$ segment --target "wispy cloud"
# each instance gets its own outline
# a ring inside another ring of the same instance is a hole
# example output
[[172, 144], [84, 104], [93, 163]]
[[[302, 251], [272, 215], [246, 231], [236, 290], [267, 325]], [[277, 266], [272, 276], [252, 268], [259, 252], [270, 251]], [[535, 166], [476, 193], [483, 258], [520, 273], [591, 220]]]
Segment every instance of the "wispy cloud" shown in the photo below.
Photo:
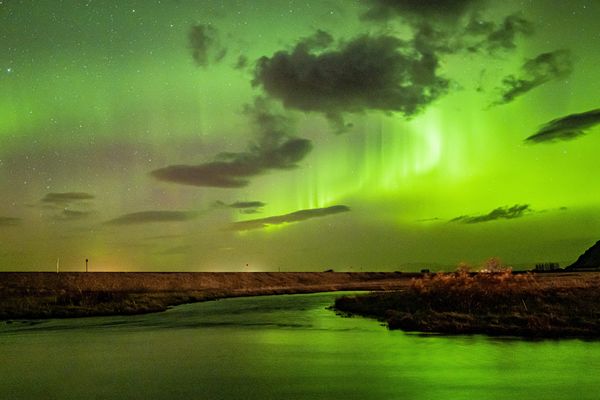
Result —
[[11, 217], [0, 217], [0, 227], [7, 227], [19, 225], [22, 221], [21, 218]]
[[300, 210], [288, 214], [280, 215], [257, 219], [237, 222], [231, 224], [231, 229], [235, 231], [243, 231], [263, 228], [274, 225], [304, 221], [309, 219], [323, 217], [344, 212], [350, 211], [350, 208], [344, 205], [336, 205], [331, 207], [308, 209]]
[[41, 201], [44, 203], [50, 203], [56, 205], [63, 205], [75, 202], [77, 202], [95, 199], [95, 196], [91, 194], [83, 192], [62, 192], [60, 193], [49, 193], [44, 196]]
[[258, 201], [238, 201], [233, 203], [229, 204], [229, 207], [234, 208], [260, 208], [265, 206], [266, 204], [262, 202]]
[[221, 46], [217, 29], [214, 26], [206, 24], [200, 24], [192, 27], [189, 32], [188, 37], [189, 43], [194, 60], [198, 66], [205, 67], [212, 63], [216, 63], [220, 61], [225, 57], [227, 50], [225, 47]]
[[151, 223], [162, 222], [182, 222], [191, 220], [196, 217], [196, 214], [192, 212], [182, 211], [144, 211], [142, 212], [138, 212], [126, 214], [111, 220], [106, 223], [110, 225], [127, 225]]
[[510, 207], [500, 207], [493, 210], [487, 214], [471, 216], [469, 215], [464, 215], [451, 219], [450, 222], [457, 222], [469, 224], [479, 223], [503, 219], [513, 219], [523, 217], [527, 213], [533, 212], [529, 205], [524, 204], [524, 205], [517, 204]]
[[571, 114], [551, 121], [542, 126], [536, 133], [526, 138], [525, 141], [532, 143], [539, 143], [572, 140], [586, 134], [588, 130], [600, 123], [600, 109], [593, 110], [576, 114]]
[[91, 201], [95, 199], [95, 196], [89, 193], [83, 192], [53, 192], [45, 195], [41, 200], [43, 207], [48, 210], [54, 215], [49, 216], [56, 221], [71, 221], [80, 220], [88, 217], [94, 213], [89, 209], [91, 205]]
[[92, 211], [83, 211], [77, 210], [65, 209], [53, 217], [58, 220], [78, 220], [83, 219], [89, 217], [92, 213]]
[[218, 155], [216, 160], [196, 165], [173, 165], [152, 171], [151, 175], [158, 180], [186, 185], [225, 188], [238, 188], [247, 186], [250, 182], [250, 178], [263, 174], [271, 170], [288, 170], [297, 168], [299, 162], [305, 158], [312, 149], [312, 142], [306, 139], [289, 136], [289, 120], [282, 115], [274, 113], [269, 107], [266, 100], [257, 98], [254, 104], [246, 108], [246, 114], [251, 117], [258, 132], [258, 140], [250, 144], [247, 151], [236, 153], [222, 153]]
[[479, 18], [472, 18], [470, 22], [466, 27], [463, 33], [463, 40], [467, 37], [475, 40], [476, 42], [472, 44], [466, 44], [469, 51], [476, 52], [483, 50], [491, 54], [495, 54], [498, 51], [516, 50], [516, 41], [519, 36], [530, 36], [534, 33], [533, 23], [518, 14], [513, 14], [505, 17], [503, 21], [499, 24]]
[[216, 207], [225, 208], [229, 208], [237, 210], [239, 213], [248, 214], [256, 214], [262, 212], [262, 208], [267, 204], [260, 201], [238, 201], [228, 204], [218, 200], [215, 204]]
[[553, 80], [566, 77], [571, 74], [573, 68], [572, 64], [571, 53], [567, 50], [558, 50], [540, 54], [534, 58], [528, 60], [522, 65], [520, 74], [506, 76], [502, 81], [501, 97], [494, 105], [499, 105], [509, 103], [519, 96], [523, 95], [541, 85]]

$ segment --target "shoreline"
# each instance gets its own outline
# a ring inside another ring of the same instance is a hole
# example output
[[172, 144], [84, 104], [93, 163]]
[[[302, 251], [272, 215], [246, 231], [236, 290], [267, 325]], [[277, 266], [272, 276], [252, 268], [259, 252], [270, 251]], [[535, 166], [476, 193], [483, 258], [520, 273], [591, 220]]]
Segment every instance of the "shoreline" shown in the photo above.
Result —
[[132, 315], [166, 311], [170, 307], [184, 304], [235, 297], [361, 290], [368, 291], [395, 290], [410, 285], [410, 279], [421, 274], [403, 273], [384, 273], [288, 272], [281, 273], [237, 272], [214, 273], [210, 272], [187, 273], [169, 272], [164, 273], [144, 272], [96, 272], [90, 273], [68, 272], [58, 274], [49, 272], [0, 272], [0, 321], [32, 319], [65, 318], [118, 315]]
[[390, 330], [398, 329], [409, 332], [461, 335], [484, 334], [490, 336], [509, 336], [534, 339], [541, 338], [600, 338], [600, 273], [564, 273], [552, 275], [516, 274], [506, 272], [470, 274], [463, 272], [439, 274], [414, 280], [409, 287], [396, 291], [353, 296], [346, 296], [336, 299], [334, 309], [344, 315], [358, 315], [376, 319], [386, 323]]

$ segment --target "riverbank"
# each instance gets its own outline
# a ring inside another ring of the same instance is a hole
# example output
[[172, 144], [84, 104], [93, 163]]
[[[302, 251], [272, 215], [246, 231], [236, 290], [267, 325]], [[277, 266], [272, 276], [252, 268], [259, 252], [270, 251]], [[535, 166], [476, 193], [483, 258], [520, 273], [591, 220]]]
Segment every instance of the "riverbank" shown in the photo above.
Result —
[[232, 297], [281, 294], [289, 294], [349, 290], [391, 290], [409, 286], [411, 278], [419, 274], [393, 273], [339, 273], [333, 272], [307, 273], [208, 273], [148, 273], [144, 272], [126, 273], [96, 272], [92, 273], [0, 272], [0, 320], [78, 317], [89, 316], [138, 314], [163, 311], [175, 305]]
[[485, 334], [495, 336], [515, 336], [536, 338], [587, 337], [600, 337], [600, 273], [513, 274], [509, 272], [468, 274], [464, 272], [439, 274], [413, 280], [409, 287], [396, 291], [338, 298], [334, 308], [342, 313], [362, 315], [385, 321], [390, 329], [400, 329], [405, 331], [450, 334]]

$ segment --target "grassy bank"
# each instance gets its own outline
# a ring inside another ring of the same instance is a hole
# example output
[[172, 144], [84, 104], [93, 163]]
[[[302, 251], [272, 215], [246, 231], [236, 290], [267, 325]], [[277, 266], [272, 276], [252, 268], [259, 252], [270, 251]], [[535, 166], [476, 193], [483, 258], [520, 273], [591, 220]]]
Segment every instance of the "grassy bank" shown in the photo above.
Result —
[[303, 293], [343, 290], [386, 290], [408, 286], [411, 274], [384, 273], [166, 273], [24, 273], [0, 273], [0, 320], [137, 314], [163, 311], [172, 306], [193, 302], [240, 296]]
[[542, 276], [527, 274], [513, 274], [509, 271], [471, 274], [465, 270], [454, 273], [433, 275], [413, 280], [410, 286], [403, 290], [350, 297], [344, 297], [336, 299], [335, 308], [341, 312], [373, 317], [386, 322], [390, 329], [401, 329], [407, 331], [456, 334], [474, 334], [481, 333], [491, 335], [531, 337], [600, 337], [600, 275], [591, 273], [571, 274], [546, 274]]

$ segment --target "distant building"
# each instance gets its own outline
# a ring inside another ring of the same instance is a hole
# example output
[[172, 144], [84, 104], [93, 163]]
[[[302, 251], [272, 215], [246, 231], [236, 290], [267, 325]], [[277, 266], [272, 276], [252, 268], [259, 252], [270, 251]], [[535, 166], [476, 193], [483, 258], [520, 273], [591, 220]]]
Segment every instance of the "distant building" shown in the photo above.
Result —
[[535, 267], [534, 271], [538, 272], [542, 272], [555, 271], [560, 269], [559, 264], [557, 263], [549, 262], [547, 263], [539, 263], [535, 265]]

